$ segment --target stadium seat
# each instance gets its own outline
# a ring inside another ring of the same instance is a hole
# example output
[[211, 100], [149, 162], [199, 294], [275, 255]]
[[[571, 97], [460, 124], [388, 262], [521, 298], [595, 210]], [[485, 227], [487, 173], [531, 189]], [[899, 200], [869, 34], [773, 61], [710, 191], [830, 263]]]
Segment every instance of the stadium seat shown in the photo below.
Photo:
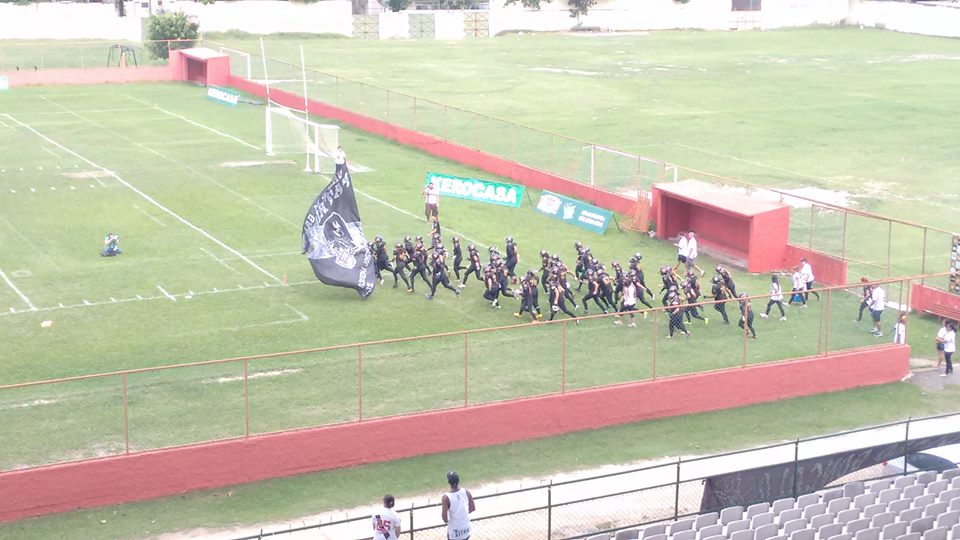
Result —
[[960, 476], [960, 468], [955, 468], [951, 469], [948, 469], [942, 472], [939, 479], [945, 480], [949, 480], [955, 477]]
[[750, 529], [750, 520], [743, 519], [730, 522], [726, 527], [726, 536], [729, 538], [736, 532], [745, 530]]
[[857, 508], [864, 508], [871, 505], [876, 503], [877, 497], [877, 493], [865, 493], [855, 497], [853, 500], [853, 506]]
[[921, 540], [921, 534], [919, 533], [909, 533], [901, 536], [894, 540]]
[[808, 520], [800, 518], [785, 522], [782, 528], [781, 534], [789, 536], [794, 532], [804, 529], [808, 528]]
[[950, 511], [960, 511], [960, 497], [958, 497], [951, 500], [948, 509]]
[[672, 540], [696, 540], [697, 531], [691, 529], [680, 531], [671, 535]]
[[844, 496], [849, 497], [852, 499], [856, 497], [865, 493], [865, 486], [863, 482], [857, 481], [849, 482], [843, 486]]
[[921, 517], [923, 518], [916, 519], [910, 522], [909, 528], [909, 532], [914, 533], [919, 533], [921, 534], [933, 528], [934, 523], [935, 521], [933, 517]]
[[880, 529], [878, 528], [871, 527], [858, 531], [854, 536], [854, 540], [879, 540], [880, 536]]
[[750, 519], [757, 515], [769, 512], [770, 510], [770, 504], [766, 502], [750, 505], [747, 509], [746, 514], [746, 518]]
[[826, 504], [822, 503], [816, 503], [805, 507], [803, 510], [802, 517], [808, 520], [817, 515], [825, 514], [827, 509]]
[[905, 487], [903, 491], [902, 498], [909, 499], [914, 499], [924, 494], [927, 486], [920, 484]]
[[844, 510], [836, 514], [835, 522], [844, 525], [849, 522], [856, 519], [860, 518], [860, 510], [856, 508]]
[[817, 536], [818, 540], [827, 540], [842, 533], [842, 525], [837, 523], [833, 523], [820, 527], [817, 531]]
[[829, 503], [834, 500], [839, 498], [844, 497], [843, 488], [837, 488], [826, 491], [822, 494], [821, 498], [821, 502], [825, 503]]
[[779, 529], [777, 525], [771, 523], [756, 528], [755, 540], [766, 540], [778, 535]]
[[938, 480], [927, 485], [927, 493], [938, 494], [943, 491], [950, 487], [950, 482], [946, 480]]
[[960, 488], [960, 476], [956, 476], [951, 479], [950, 480], [950, 486], [949, 486], [951, 489]]
[[923, 471], [916, 474], [917, 478], [917, 483], [926, 485], [932, 482], [936, 481], [938, 474], [936, 471]]
[[[877, 515], [888, 512], [886, 506], [882, 504], [874, 504], [870, 505], [863, 509], [862, 516], [866, 518], [871, 518]], [[895, 516], [897, 514], [894, 512], [890, 512]]]
[[802, 517], [804, 511], [798, 508], [792, 508], [782, 511], [777, 518], [776, 522], [782, 527], [786, 523], [798, 519]]
[[693, 529], [698, 531], [703, 528], [707, 526], [715, 525], [718, 523], [719, 517], [718, 513], [714, 512], [709, 512], [711, 513], [702, 514], [696, 517], [693, 525]]
[[881, 529], [885, 526], [895, 522], [896, 520], [897, 514], [893, 512], [886, 512], [879, 514], [875, 515], [871, 518], [870, 527], [873, 528], [877, 528]]
[[912, 501], [907, 499], [898, 499], [893, 501], [888, 505], [887, 510], [898, 514], [912, 507]]
[[698, 530], [698, 534], [697, 536], [698, 540], [704, 540], [709, 537], [721, 535], [723, 534], [723, 525], [719, 524], [715, 524], [711, 525], [708, 525]]
[[610, 537], [611, 538], [609, 534], [598, 534], [600, 535], [595, 535], [588, 538], [587, 540], [610, 540]]
[[653, 536], [657, 535], [666, 534], [667, 524], [665, 523], [658, 523], [652, 525], [646, 526], [643, 530], [642, 534], [642, 538], [645, 540]]
[[768, 539], [771, 540], [789, 540], [789, 537], [785, 535], [778, 535]]
[[834, 522], [836, 518], [833, 514], [828, 513], [815, 516], [810, 520], [810, 528], [816, 531], [823, 526]]
[[868, 529], [870, 524], [870, 520], [865, 518], [854, 520], [847, 523], [845, 527], [847, 533], [854, 535], [863, 530]]
[[905, 488], [916, 484], [917, 480], [916, 475], [909, 475], [907, 476], [899, 477], [893, 482], [893, 487], [904, 489]]
[[924, 507], [923, 514], [924, 517], [936, 517], [947, 512], [948, 504], [944, 502], [938, 502], [927, 505], [928, 506]]
[[851, 535], [849, 534], [840, 534], [829, 538], [828, 540], [853, 540]]
[[960, 511], [952, 511], [940, 514], [937, 518], [935, 523], [935, 527], [945, 527], [949, 528], [952, 527], [960, 522]]
[[789, 537], [789, 540], [815, 540], [816, 532], [812, 529], [806, 528], [792, 532]]
[[634, 540], [639, 539], [640, 529], [634, 528], [619, 531], [614, 535], [614, 540]]
[[711, 536], [704, 539], [705, 540], [726, 540], [726, 537], [723, 535], [714, 535], [716, 536]]
[[742, 520], [744, 516], [744, 509], [740, 506], [733, 506], [725, 508], [720, 511], [720, 524], [727, 525], [736, 521]]
[[827, 505], [827, 512], [829, 513], [836, 514], [843, 510], [850, 509], [852, 501], [849, 497], [840, 497], [829, 501]]
[[899, 488], [888, 488], [879, 493], [878, 498], [878, 503], [886, 503], [888, 504], [893, 501], [897, 500], [901, 498], [902, 490]]
[[784, 511], [795, 508], [796, 504], [795, 498], [789, 497], [791, 498], [785, 498], [774, 501], [771, 507], [771, 511], [776, 515], [778, 515]]
[[668, 528], [667, 535], [672, 536], [679, 532], [687, 531], [692, 529], [694, 521], [694, 519], [681, 519], [670, 524]]
[[960, 497], [960, 489], [955, 488], [951, 488], [943, 491], [938, 495], [938, 501], [945, 502], [949, 502], [958, 497]]
[[668, 540], [668, 536], [665, 534], [660, 534], [652, 535], [648, 537], [645, 538], [645, 540]]
[[881, 535], [882, 540], [894, 540], [900, 536], [906, 534], [908, 524], [904, 522], [896, 522], [882, 528]]
[[820, 494], [816, 493], [810, 493], [798, 497], [796, 507], [801, 509], [805, 509], [807, 507], [820, 502]]
[[769, 512], [757, 515], [752, 518], [750, 526], [754, 529], [757, 529], [762, 526], [773, 524], [775, 518], [773, 512]]
[[922, 540], [948, 540], [949, 530], [946, 528], [933, 528], [923, 533]]
[[911, 508], [898, 513], [898, 521], [909, 523], [913, 521], [922, 517], [922, 509], [918, 508]]
[[915, 498], [912, 502], [912, 507], [923, 508], [930, 504], [936, 502], [937, 495], [933, 494], [925, 494]]
[[951, 540], [960, 540], [960, 524], [956, 525], [954, 525], [951, 529]]
[[736, 531], [729, 536], [729, 540], [755, 540], [755, 530], [751, 528], [749, 529]]
[[872, 482], [868, 487], [868, 492], [878, 494], [884, 490], [888, 489], [892, 485], [893, 481], [892, 479], [884, 479]]

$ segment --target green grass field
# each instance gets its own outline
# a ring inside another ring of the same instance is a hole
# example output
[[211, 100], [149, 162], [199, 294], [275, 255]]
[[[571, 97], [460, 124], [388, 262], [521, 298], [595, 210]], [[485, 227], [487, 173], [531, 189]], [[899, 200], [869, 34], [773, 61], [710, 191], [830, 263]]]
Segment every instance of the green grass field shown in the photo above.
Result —
[[[277, 162], [254, 167], [224, 167], [227, 162], [263, 161], [263, 107], [227, 108], [205, 100], [199, 87], [167, 84], [15, 89], [0, 95], [0, 268], [11, 282], [0, 284], [0, 384], [513, 324], [517, 319], [484, 303], [474, 282], [459, 300], [443, 293], [433, 302], [383, 286], [368, 300], [317, 283], [298, 248], [302, 215], [326, 179], [301, 172], [302, 164]], [[957, 75], [949, 67], [958, 42], [872, 31], [810, 29], [767, 33], [668, 33], [607, 37], [528, 35], [458, 43], [307, 40], [311, 67], [700, 169], [786, 188], [810, 186], [851, 193], [860, 208], [955, 229], [958, 216], [951, 182], [960, 162], [952, 150], [949, 111], [957, 105]], [[1, 469], [124, 452], [121, 377], [3, 391], [0, 405]], [[741, 365], [742, 336], [713, 318], [709, 327], [694, 325], [691, 340], [664, 341], [665, 321], [643, 320], [637, 329], [616, 328], [607, 319], [566, 327], [566, 389], [649, 378], [657, 332], [657, 376]], [[130, 443], [133, 451], [244, 434], [242, 363], [129, 375]], [[357, 352], [355, 348], [251, 362], [250, 431], [255, 433], [356, 419]], [[363, 348], [364, 418], [463, 404], [463, 336]], [[395, 241], [405, 234], [425, 234], [419, 191], [426, 171], [490, 177], [344, 128], [340, 138], [352, 162], [372, 170], [354, 175], [366, 233]], [[449, 200], [442, 205], [444, 226], [479, 244], [500, 244], [506, 234], [518, 238], [524, 269], [534, 266], [539, 248], [571, 257], [573, 240], [582, 239], [605, 262], [643, 251], [652, 288], [656, 267], [674, 260], [674, 248], [643, 236], [611, 230], [603, 237], [564, 227], [534, 212]], [[560, 325], [537, 325], [470, 336], [470, 404], [560, 390]], [[789, 311], [789, 323], [756, 320], [761, 339], [747, 344], [746, 363], [817, 354], [825, 327], [830, 350], [876, 343], [864, 324], [851, 323], [858, 299], [843, 293], [832, 295], [828, 325], [817, 308]], [[221, 520], [196, 515], [193, 524], [253, 521], [303, 513], [291, 500], [279, 500], [260, 513], [248, 508]], [[855, 236], [857, 247], [882, 259], [887, 233], [864, 223]], [[894, 407], [898, 415], [945, 410], [946, 403], [912, 394]], [[936, 326], [915, 316], [909, 337], [916, 355], [925, 356]], [[541, 465], [551, 471], [589, 460], [590, 435], [584, 435], [582, 447]], [[111, 260], [98, 257], [101, 238], [108, 231], [119, 232], [124, 255]], [[776, 412], [783, 418], [812, 403], [828, 416], [847, 405], [825, 398]], [[268, 42], [268, 55], [291, 59], [301, 40]], [[858, 419], [820, 425], [823, 430], [872, 423], [883, 415], [866, 408]], [[765, 294], [768, 277], [737, 275], [740, 290]], [[721, 422], [712, 434], [736, 445], [769, 440], [766, 434], [729, 438]], [[303, 505], [332, 507], [359, 501], [328, 493]], [[456, 380], [426, 392], [381, 392], [395, 387], [421, 388], [424, 380]], [[496, 468], [493, 457], [483, 479], [523, 474], [523, 467]], [[47, 521], [71, 530], [95, 511]], [[892, 241], [915, 253], [919, 239], [906, 234]], [[828, 243], [838, 223], [820, 215]], [[461, 455], [427, 458], [430, 467], [447, 460], [473, 459]], [[897, 270], [914, 271], [920, 259], [897, 261]], [[531, 140], [524, 152], [535, 154], [548, 143]], [[883, 404], [887, 388], [871, 390], [875, 404]], [[890, 299], [905, 299], [905, 290], [891, 285]], [[141, 535], [138, 522], [116, 537]], [[471, 131], [498, 135], [493, 124]], [[229, 44], [252, 49], [254, 43], [240, 39]], [[369, 94], [357, 106], [378, 102]]]

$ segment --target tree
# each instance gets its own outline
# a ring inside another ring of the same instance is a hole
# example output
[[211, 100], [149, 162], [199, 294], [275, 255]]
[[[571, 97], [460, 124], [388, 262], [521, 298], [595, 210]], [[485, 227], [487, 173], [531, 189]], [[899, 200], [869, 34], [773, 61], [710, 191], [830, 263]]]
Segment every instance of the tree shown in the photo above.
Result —
[[116, 12], [118, 17], [125, 17], [126, 15], [124, 0], [114, 0]]
[[[198, 23], [190, 21], [182, 11], [177, 12], [167, 12], [151, 16], [148, 22], [147, 36], [150, 41], [146, 47], [151, 57], [167, 59], [169, 55], [169, 48], [181, 48], [192, 45], [192, 41], [199, 37]], [[171, 42], [166, 40], [184, 40]]]
[[590, 7], [595, 6], [598, 0], [568, 0], [569, 10], [571, 19], [572, 18], [576, 17], [578, 25], [580, 22], [580, 16], [587, 14]]
[[411, 0], [387, 0], [387, 4], [390, 9], [394, 12], [398, 12], [406, 8], [409, 4]]
[[[522, 6], [529, 9], [540, 9], [541, 5], [541, 1], [549, 3], [553, 0], [519, 0]], [[511, 5], [517, 3], [518, 0], [506, 0], [505, 5]]]

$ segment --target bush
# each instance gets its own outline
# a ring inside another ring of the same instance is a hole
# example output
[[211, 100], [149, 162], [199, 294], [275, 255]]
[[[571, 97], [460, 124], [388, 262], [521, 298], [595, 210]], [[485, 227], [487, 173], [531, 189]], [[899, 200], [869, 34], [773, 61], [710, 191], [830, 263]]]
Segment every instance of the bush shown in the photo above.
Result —
[[[147, 38], [150, 42], [146, 48], [152, 58], [168, 59], [170, 47], [176, 49], [192, 46], [199, 35], [198, 24], [189, 20], [184, 13], [179, 11], [162, 13], [150, 17], [147, 28]], [[164, 40], [187, 40], [176, 42], [168, 42]]]

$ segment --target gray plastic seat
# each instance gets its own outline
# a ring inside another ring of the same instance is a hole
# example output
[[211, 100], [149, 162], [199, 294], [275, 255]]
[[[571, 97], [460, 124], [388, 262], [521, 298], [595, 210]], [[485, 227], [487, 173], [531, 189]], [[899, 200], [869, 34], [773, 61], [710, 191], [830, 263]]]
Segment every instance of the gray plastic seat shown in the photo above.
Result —
[[945, 527], [949, 528], [952, 527], [960, 522], [960, 511], [952, 511], [948, 512], [945, 512], [936, 517], [935, 527]]
[[702, 514], [696, 517], [694, 521], [693, 528], [695, 530], [699, 530], [707, 526], [716, 525], [719, 519], [719, 514], [715, 512], [709, 512], [711, 513]]
[[682, 519], [674, 522], [669, 525], [667, 532], [668, 536], [672, 536], [679, 532], [690, 530], [693, 528], [694, 519]]
[[928, 505], [936, 502], [937, 494], [924, 494], [914, 499], [912, 503], [912, 507], [924, 508]]
[[922, 536], [922, 540], [948, 540], [949, 529], [945, 528], [934, 528], [924, 532]]
[[949, 502], [958, 497], [960, 497], [960, 489], [956, 488], [952, 488], [943, 491], [937, 496], [937, 500], [943, 502]]
[[790, 536], [793, 532], [808, 528], [808, 523], [806, 519], [799, 518], [784, 523], [780, 534]]
[[768, 512], [754, 516], [751, 519], [750, 525], [752, 529], [757, 529], [762, 526], [773, 524], [775, 518], [773, 512]]
[[906, 499], [898, 499], [889, 503], [887, 510], [897, 513], [898, 514], [905, 510], [911, 507], [913, 501]]
[[880, 536], [880, 529], [871, 527], [858, 531], [854, 536], [854, 540], [879, 540]]
[[921, 534], [919, 533], [909, 533], [901, 536], [896, 539], [897, 540], [921, 540]]
[[852, 535], [855, 535], [859, 532], [869, 528], [870, 524], [870, 519], [861, 518], [850, 522], [846, 526], [846, 532]]
[[809, 528], [805, 528], [792, 532], [789, 537], [789, 540], [815, 540], [816, 534], [814, 530]]
[[875, 528], [881, 529], [885, 526], [895, 522], [896, 520], [897, 514], [893, 512], [884, 512], [876, 515], [871, 518], [870, 527]]
[[910, 522], [909, 528], [909, 532], [914, 533], [919, 533], [921, 534], [933, 528], [935, 520], [933, 517], [921, 517], [923, 518], [915, 519]]
[[765, 502], [751, 505], [747, 508], [746, 513], [746, 518], [748, 519], [752, 518], [757, 515], [769, 512], [770, 510], [770, 504]]
[[595, 535], [588, 538], [587, 540], [608, 540], [611, 538], [609, 534], [598, 534], [600, 535]]
[[662, 534], [657, 534], [649, 536], [650, 537], [645, 537], [645, 540], [668, 540], [669, 537], [665, 534], [660, 533]]
[[940, 515], [947, 512], [948, 504], [944, 502], [936, 502], [938, 503], [933, 503], [926, 506], [923, 511], [923, 516], [926, 517], [931, 516], [935, 518]]
[[697, 536], [699, 540], [704, 540], [709, 537], [714, 536], [723, 535], [723, 525], [719, 524], [714, 524], [712, 525], [708, 525], [698, 530], [698, 536]]
[[946, 489], [950, 488], [950, 482], [946, 480], [938, 480], [927, 485], [927, 493], [938, 494]]
[[836, 514], [843, 510], [849, 509], [851, 507], [852, 501], [849, 497], [841, 497], [831, 500], [827, 505], [827, 512], [829, 513]]
[[666, 533], [667, 525], [666, 523], [659, 523], [655, 524], [649, 525], [643, 529], [641, 537], [644, 540], [656, 535], [664, 534]]
[[704, 540], [727, 540], [725, 535], [720, 534], [722, 535], [716, 535], [705, 538]]
[[720, 516], [720, 523], [726, 525], [736, 521], [742, 520], [744, 516], [744, 509], [740, 506], [733, 506], [722, 509], [719, 514]]
[[840, 534], [829, 538], [828, 540], [853, 540], [853, 539], [852, 535], [848, 534]]
[[750, 529], [750, 520], [744, 519], [732, 521], [726, 525], [726, 533], [727, 537], [731, 537], [735, 532]]
[[802, 517], [804, 511], [798, 508], [792, 508], [782, 511], [778, 516], [776, 522], [781, 526], [786, 523], [800, 518]]
[[789, 540], [789, 537], [785, 535], [778, 535], [768, 539], [771, 540]]
[[778, 535], [779, 529], [777, 525], [773, 524], [767, 524], [756, 528], [755, 540], [766, 540]]
[[945, 480], [949, 480], [956, 477], [960, 476], [960, 468], [951, 468], [953, 469], [948, 469], [942, 472], [939, 479]]
[[817, 536], [818, 540], [826, 540], [842, 533], [842, 524], [833, 523], [832, 524], [828, 524], [821, 527], [817, 530]]
[[823, 526], [834, 522], [835, 516], [829, 512], [825, 514], [817, 515], [810, 519], [810, 528], [816, 531], [820, 529]]
[[733, 533], [729, 536], [729, 540], [755, 540], [755, 530], [751, 528], [744, 530], [739, 530]]
[[909, 475], [901, 477], [895, 479], [893, 483], [893, 487], [900, 488], [902, 489], [916, 484], [917, 478], [913, 475]]
[[931, 483], [937, 480], [938, 474], [936, 471], [923, 471], [916, 474], [917, 478], [917, 483], [926, 485]]
[[882, 540], [893, 540], [907, 533], [908, 524], [904, 522], [895, 522], [882, 528], [881, 533]]
[[907, 486], [903, 491], [902, 498], [909, 499], [914, 499], [922, 495], [926, 492], [926, 486], [921, 484]]
[[956, 488], [960, 488], [960, 476], [956, 476], [950, 480], [949, 488], [953, 489]]
[[949, 504], [948, 511], [960, 511], [960, 497], [959, 497], [952, 499]]
[[902, 492], [901, 488], [891, 488], [884, 490], [879, 493], [877, 503], [886, 503], [888, 504], [893, 501], [901, 498]]
[[860, 517], [860, 509], [853, 508], [839, 512], [836, 516], [835, 521], [843, 526], [847, 523]]
[[640, 529], [636, 528], [632, 528], [619, 531], [615, 533], [614, 540], [635, 540], [639, 538], [640, 533]]
[[778, 515], [784, 511], [791, 509], [796, 508], [796, 502], [794, 498], [790, 497], [776, 500], [772, 504], [770, 510], [771, 511]]
[[868, 492], [878, 494], [882, 491], [891, 487], [894, 480], [890, 479], [883, 479], [872, 482], [868, 486]]
[[960, 524], [956, 525], [954, 525], [951, 529], [951, 540], [960, 540]]
[[820, 502], [820, 494], [816, 493], [800, 495], [797, 499], [796, 507], [803, 509], [811, 505], [816, 504]]
[[922, 509], [918, 508], [911, 508], [898, 513], [898, 521], [902, 521], [908, 523], [913, 521], [922, 517]]
[[[870, 505], [863, 509], [862, 516], [866, 518], [871, 518], [877, 515], [888, 512], [888, 510], [885, 505], [881, 504], [874, 504]], [[897, 514], [894, 512], [890, 512], [895, 516]]]
[[802, 517], [808, 520], [817, 515], [825, 514], [827, 510], [826, 504], [822, 503], [816, 503], [805, 507], [803, 510]]
[[866, 508], [866, 507], [876, 503], [877, 499], [877, 493], [865, 493], [854, 497], [853, 502], [853, 506], [857, 508]]
[[696, 540], [697, 531], [691, 529], [683, 530], [671, 535], [671, 540]]
[[857, 481], [849, 482], [843, 486], [843, 492], [846, 497], [854, 498], [865, 493], [865, 486], [863, 482]]
[[820, 502], [827, 503], [844, 496], [843, 488], [836, 488], [824, 492], [821, 496]]

